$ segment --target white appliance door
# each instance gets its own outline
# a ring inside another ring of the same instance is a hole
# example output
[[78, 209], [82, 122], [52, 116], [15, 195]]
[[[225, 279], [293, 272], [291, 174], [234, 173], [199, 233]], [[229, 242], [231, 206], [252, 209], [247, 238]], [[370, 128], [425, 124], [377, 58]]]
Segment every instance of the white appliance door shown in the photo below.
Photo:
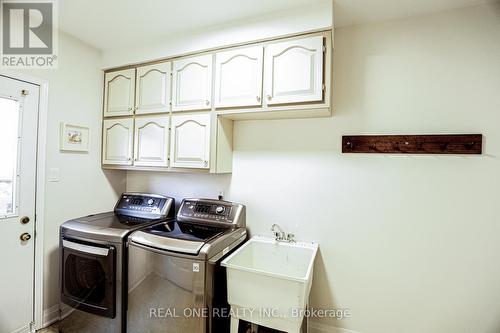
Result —
[[0, 272], [0, 331], [5, 333], [18, 332], [29, 332], [34, 318], [33, 303], [34, 273], [34, 240], [36, 159], [39, 86], [0, 76], [0, 154], [1, 158], [0, 167], [0, 261], [2, 265]]

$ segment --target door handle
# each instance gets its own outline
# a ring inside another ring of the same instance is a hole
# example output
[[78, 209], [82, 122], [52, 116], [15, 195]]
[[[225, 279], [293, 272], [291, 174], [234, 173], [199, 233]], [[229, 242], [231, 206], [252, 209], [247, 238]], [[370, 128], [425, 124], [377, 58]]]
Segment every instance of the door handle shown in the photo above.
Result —
[[22, 218], [21, 216], [20, 223], [22, 224], [26, 224], [30, 222], [30, 218], [27, 216], [23, 216]]
[[23, 241], [29, 241], [31, 239], [31, 235], [28, 233], [23, 233], [22, 235], [21, 233], [20, 240]]
[[63, 240], [62, 243], [64, 248], [72, 249], [80, 252], [97, 255], [102, 256], [108, 256], [109, 252], [110, 249], [108, 248], [95, 247], [93, 246], [76, 243], [67, 240]]

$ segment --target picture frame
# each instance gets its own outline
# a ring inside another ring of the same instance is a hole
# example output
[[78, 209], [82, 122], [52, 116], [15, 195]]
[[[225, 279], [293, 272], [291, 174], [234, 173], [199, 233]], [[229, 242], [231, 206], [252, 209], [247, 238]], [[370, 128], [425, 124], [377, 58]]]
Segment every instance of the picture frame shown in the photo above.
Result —
[[75, 152], [88, 153], [90, 148], [90, 131], [89, 127], [61, 122], [60, 127], [60, 151], [67, 152]]

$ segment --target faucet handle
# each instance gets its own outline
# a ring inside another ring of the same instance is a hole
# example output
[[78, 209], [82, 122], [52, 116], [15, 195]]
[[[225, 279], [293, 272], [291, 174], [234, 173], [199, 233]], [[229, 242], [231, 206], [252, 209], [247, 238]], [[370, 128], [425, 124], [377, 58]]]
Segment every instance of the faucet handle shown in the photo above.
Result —
[[278, 241], [282, 239], [282, 233], [278, 231], [274, 232], [273, 233], [275, 237], [275, 241], [276, 240]]

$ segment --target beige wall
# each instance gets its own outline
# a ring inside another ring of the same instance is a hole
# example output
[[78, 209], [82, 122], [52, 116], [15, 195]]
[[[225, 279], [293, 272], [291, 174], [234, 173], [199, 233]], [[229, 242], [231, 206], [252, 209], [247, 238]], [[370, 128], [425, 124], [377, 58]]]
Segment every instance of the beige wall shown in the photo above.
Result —
[[[44, 228], [44, 307], [46, 316], [53, 317], [59, 298], [58, 252], [60, 224], [69, 219], [93, 213], [112, 210], [118, 195], [125, 189], [125, 174], [105, 172], [100, 168], [101, 124], [102, 72], [100, 71], [101, 55], [99, 51], [64, 33], [59, 34], [59, 69], [29, 70], [23, 72], [49, 81], [49, 103], [47, 133], [46, 166], [47, 178], [51, 168], [60, 168], [60, 182], [46, 182]], [[59, 152], [59, 130], [60, 122], [88, 125], [91, 130], [91, 147], [89, 154], [63, 153]]]
[[[352, 318], [341, 321], [326, 319], [315, 320], [319, 324], [343, 327], [365, 333], [470, 333], [492, 333], [500, 331], [500, 218], [497, 210], [500, 188], [500, 6], [485, 5], [399, 21], [337, 29], [335, 36], [335, 113], [332, 118], [322, 119], [236, 122], [235, 128], [233, 174], [224, 176], [127, 172], [127, 189], [173, 194], [178, 198], [190, 196], [216, 196], [219, 189], [226, 189], [228, 199], [248, 204], [248, 226], [252, 233], [268, 233], [271, 223], [278, 223], [301, 239], [319, 241], [321, 252], [316, 263], [311, 306], [349, 308]], [[486, 150], [482, 156], [423, 156], [341, 155], [341, 135], [365, 133], [484, 133]]]

